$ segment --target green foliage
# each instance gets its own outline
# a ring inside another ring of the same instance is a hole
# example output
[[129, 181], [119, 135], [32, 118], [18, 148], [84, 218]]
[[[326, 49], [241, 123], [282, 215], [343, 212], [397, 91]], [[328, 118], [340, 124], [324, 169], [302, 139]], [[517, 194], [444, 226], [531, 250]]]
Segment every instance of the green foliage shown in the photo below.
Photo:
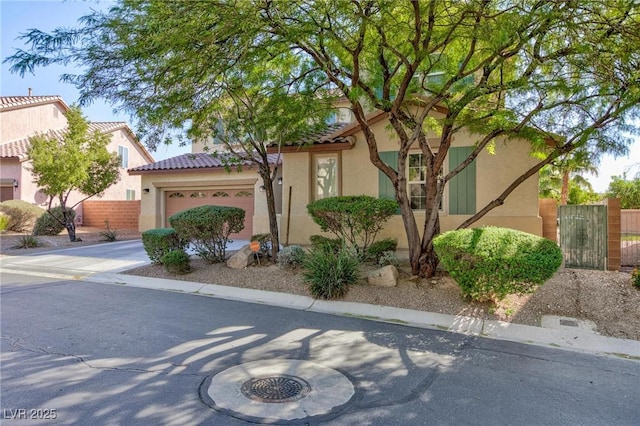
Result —
[[337, 299], [341, 298], [348, 292], [350, 285], [354, 284], [359, 278], [359, 262], [357, 253], [352, 248], [344, 247], [336, 253], [326, 246], [318, 249], [312, 249], [306, 256], [304, 262], [305, 271], [303, 274], [303, 279], [309, 283], [309, 290], [313, 297], [319, 299]]
[[175, 214], [169, 218], [169, 222], [183, 240], [189, 241], [200, 257], [212, 263], [224, 261], [226, 256], [226, 244], [233, 241], [229, 238], [230, 234], [240, 232], [244, 227], [245, 212], [242, 208], [223, 206], [206, 205], [186, 210]]
[[10, 217], [6, 213], [0, 212], [0, 232], [3, 232], [7, 230], [9, 226], [10, 222]]
[[[624, 154], [634, 132], [640, 97], [640, 80], [637, 75], [637, 48], [640, 44], [636, 1], [585, 0], [570, 2], [433, 1], [429, 2], [277, 1], [168, 2], [157, 1], [124, 1], [107, 12], [95, 12], [81, 21], [79, 28], [59, 28], [48, 34], [34, 29], [22, 36], [27, 47], [8, 58], [12, 72], [25, 73], [49, 64], [82, 65], [81, 75], [63, 77], [80, 90], [82, 102], [105, 97], [138, 117], [149, 147], [170, 140], [171, 130], [188, 128], [186, 137], [236, 142], [253, 155], [254, 147], [264, 148], [265, 141], [297, 141], [310, 121], [322, 123], [327, 93], [346, 99], [362, 128], [370, 160], [384, 171], [397, 191], [414, 271], [433, 270], [432, 238], [437, 232], [436, 215], [442, 199], [443, 185], [456, 176], [452, 170], [438, 179], [439, 170], [427, 166], [424, 191], [428, 195], [423, 224], [419, 224], [409, 202], [406, 184], [408, 167], [388, 167], [381, 163], [377, 147], [391, 136], [398, 145], [398, 164], [406, 164], [409, 150], [421, 148], [426, 165], [442, 162], [453, 140], [472, 132], [477, 148], [465, 164], [480, 150], [499, 153], [500, 142], [519, 137], [531, 142], [531, 151], [540, 155], [538, 163], [513, 175], [513, 184], [500, 185], [498, 198], [462, 223], [465, 228], [499, 205], [539, 167], [583, 146], [585, 151]], [[390, 120], [389, 132], [376, 133], [365, 115], [370, 112], [380, 113]], [[513, 167], [513, 162], [500, 160], [501, 167]], [[446, 114], [434, 114], [435, 108], [446, 108]], [[431, 109], [421, 114], [419, 105]], [[213, 131], [213, 120], [222, 125]]]
[[396, 267], [400, 266], [400, 261], [394, 251], [386, 251], [382, 253], [377, 262], [379, 266], [383, 266], [392, 265]]
[[447, 232], [434, 239], [434, 248], [443, 266], [460, 286], [464, 295], [474, 300], [484, 300], [501, 299], [508, 294], [530, 292], [550, 278], [560, 266], [562, 262], [562, 254], [560, 248], [552, 241], [530, 234], [506, 228], [487, 227], [485, 228], [467, 229]]
[[[65, 228], [62, 207], [56, 206], [38, 218], [35, 226], [33, 230], [33, 235], [40, 236], [54, 236], [59, 234]], [[67, 213], [72, 221], [74, 220], [76, 215], [75, 210], [71, 209], [67, 209]]]
[[162, 263], [162, 257], [166, 254], [172, 251], [178, 251], [182, 250], [186, 247], [186, 243], [181, 239], [176, 231], [172, 228], [158, 228], [145, 231], [141, 234], [143, 246], [153, 265]]
[[388, 238], [372, 243], [367, 249], [366, 256], [367, 260], [371, 261], [375, 263], [379, 263], [381, 256], [386, 252], [395, 252], [397, 247], [397, 239]]
[[631, 275], [631, 282], [634, 287], [640, 290], [640, 271], [638, 268], [634, 268]]
[[40, 242], [35, 236], [31, 235], [25, 235], [23, 236], [22, 236], [18, 239], [18, 243], [13, 248], [22, 249], [35, 248], [41, 246]]
[[607, 197], [620, 198], [621, 209], [640, 209], [640, 177], [632, 180], [626, 180], [626, 176], [624, 175], [621, 177], [617, 176], [613, 176], [607, 191]]
[[357, 196], [347, 196], [331, 197], [317, 200], [307, 205], [307, 211], [324, 232], [330, 232], [347, 242], [349, 246], [354, 248], [360, 253], [366, 253], [367, 247], [374, 241], [377, 234], [388, 220], [395, 212], [398, 206], [396, 201], [385, 199], [380, 199], [364, 195]]
[[110, 229], [109, 222], [108, 220], [105, 220], [105, 231], [101, 231], [100, 234], [104, 240], [102, 241], [113, 242], [117, 240], [117, 232], [114, 228], [114, 230]]
[[8, 230], [16, 232], [22, 232], [32, 227], [37, 219], [45, 213], [45, 210], [21, 200], [8, 200], [0, 203], [0, 211], [6, 214], [9, 218]]
[[277, 258], [278, 265], [285, 268], [291, 268], [298, 267], [303, 265], [306, 254], [304, 250], [300, 246], [296, 245], [293, 245], [282, 248], [278, 253]]
[[327, 247], [337, 253], [343, 246], [345, 242], [341, 238], [337, 238], [333, 239], [320, 235], [310, 235], [310, 241], [312, 249], [319, 249], [325, 247]]
[[181, 250], [172, 250], [162, 256], [161, 261], [167, 271], [168, 272], [178, 274], [185, 274], [191, 271], [190, 260], [189, 256], [185, 251]]
[[[74, 207], [82, 201], [93, 196], [102, 194], [106, 189], [119, 180], [119, 172], [120, 161], [117, 154], [110, 152], [107, 148], [110, 141], [110, 136], [96, 131], [90, 132], [88, 122], [77, 107], [72, 107], [65, 114], [68, 125], [61, 140], [56, 136], [39, 135], [31, 137], [27, 153], [31, 163], [30, 169], [35, 183], [43, 193], [51, 199], [60, 200], [60, 205], [67, 209]], [[66, 206], [68, 194], [73, 191], [77, 191], [85, 197], [73, 206]], [[69, 236], [73, 240], [75, 233], [75, 225], [71, 219], [68, 223]]]

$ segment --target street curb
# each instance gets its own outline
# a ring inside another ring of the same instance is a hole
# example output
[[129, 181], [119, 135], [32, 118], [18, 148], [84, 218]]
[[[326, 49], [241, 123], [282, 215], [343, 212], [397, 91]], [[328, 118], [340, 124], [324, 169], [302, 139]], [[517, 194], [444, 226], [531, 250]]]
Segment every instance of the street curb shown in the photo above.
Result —
[[180, 292], [237, 301], [246, 302], [319, 313], [351, 317], [428, 329], [432, 329], [488, 338], [580, 352], [585, 352], [613, 356], [640, 361], [640, 341], [602, 336], [581, 328], [567, 327], [560, 329], [544, 328], [462, 316], [457, 316], [376, 305], [351, 302], [316, 300], [306, 296], [209, 284], [203, 284], [186, 281], [144, 277], [114, 273], [97, 273], [84, 278], [85, 281], [129, 286], [149, 289]]

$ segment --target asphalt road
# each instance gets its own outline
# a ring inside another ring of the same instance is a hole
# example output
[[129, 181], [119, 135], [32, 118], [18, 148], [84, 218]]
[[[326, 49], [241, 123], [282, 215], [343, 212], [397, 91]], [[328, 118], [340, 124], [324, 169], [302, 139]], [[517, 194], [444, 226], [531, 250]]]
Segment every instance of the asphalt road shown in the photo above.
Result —
[[[340, 371], [354, 384], [355, 395], [349, 402], [331, 414], [305, 420], [309, 424], [358, 425], [488, 424], [547, 425], [638, 425], [640, 417], [640, 362], [578, 353], [403, 326], [191, 295], [79, 281], [65, 281], [4, 273], [1, 282], [1, 365], [0, 404], [4, 424], [155, 425], [239, 425], [244, 421], [214, 410], [203, 391], [212, 375], [241, 364], [255, 361], [279, 359], [307, 360]], [[39, 417], [26, 422], [19, 417]]]

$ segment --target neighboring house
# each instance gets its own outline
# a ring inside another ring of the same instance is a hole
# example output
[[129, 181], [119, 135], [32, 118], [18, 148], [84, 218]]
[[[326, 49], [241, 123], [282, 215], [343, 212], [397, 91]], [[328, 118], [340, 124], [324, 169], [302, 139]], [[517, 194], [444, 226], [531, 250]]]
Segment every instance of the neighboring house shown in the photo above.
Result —
[[[48, 201], [46, 196], [39, 191], [29, 170], [30, 162], [26, 155], [29, 144], [29, 138], [38, 134], [49, 136], [62, 137], [67, 124], [65, 113], [70, 107], [58, 96], [17, 96], [13, 97], [0, 97], [0, 200], [19, 199], [45, 208]], [[140, 142], [125, 122], [90, 122], [90, 129], [100, 131], [112, 137], [107, 149], [121, 156], [121, 169], [120, 180], [106, 190], [100, 200], [140, 200], [140, 176], [129, 176], [126, 172], [127, 168], [136, 167], [153, 162], [153, 158]], [[74, 192], [69, 199], [70, 206], [85, 197]], [[81, 217], [81, 206], [77, 214]]]
[[[280, 195], [276, 198], [282, 243], [309, 244], [309, 236], [322, 233], [308, 214], [305, 206], [315, 199], [339, 195], [368, 195], [376, 197], [395, 199], [391, 181], [370, 162], [367, 145], [360, 127], [353, 119], [348, 108], [338, 104], [337, 114], [326, 129], [280, 149], [282, 162], [281, 168], [282, 184], [276, 188]], [[167, 218], [179, 210], [200, 204], [222, 204], [219, 191], [226, 193], [225, 203], [242, 206], [241, 200], [232, 201], [238, 192], [248, 197], [252, 190], [253, 205], [246, 199], [247, 226], [251, 225], [251, 232], [245, 231], [242, 236], [268, 232], [268, 219], [266, 211], [266, 196], [259, 189], [262, 184], [255, 170], [245, 168], [241, 173], [227, 173], [219, 162], [206, 153], [189, 154], [130, 170], [130, 175], [142, 174], [143, 192], [140, 231], [168, 225]], [[537, 161], [530, 156], [530, 143], [524, 140], [498, 140], [495, 144], [495, 154], [490, 154], [485, 150], [464, 170], [447, 184], [440, 214], [441, 232], [455, 228], [500, 194], [507, 186]], [[523, 182], [508, 198], [503, 205], [494, 209], [473, 226], [492, 225], [514, 228], [538, 235], [542, 235], [542, 221], [538, 213], [538, 174]], [[386, 112], [375, 112], [368, 116], [368, 121], [376, 135], [381, 159], [391, 166], [396, 166], [398, 143], [391, 134]], [[424, 222], [424, 197], [420, 180], [421, 152], [417, 149], [410, 152], [408, 166], [409, 190], [419, 228]], [[445, 173], [456, 166], [468, 156], [477, 137], [460, 131], [454, 138], [445, 165]], [[394, 215], [388, 222], [378, 238], [398, 238], [398, 248], [408, 248], [405, 232], [400, 215]], [[203, 146], [194, 144], [192, 149], [201, 150]], [[433, 134], [435, 148], [439, 139]], [[274, 156], [278, 149], [274, 147], [270, 149]]]
[[[194, 207], [205, 205], [235, 206], [245, 209], [245, 228], [241, 233], [233, 235], [234, 238], [248, 239], [254, 234], [260, 232], [268, 232], [268, 218], [265, 194], [262, 181], [257, 173], [257, 167], [248, 160], [242, 163], [241, 171], [237, 171], [235, 167], [229, 172], [220, 158], [204, 152], [196, 152], [182, 155], [128, 170], [131, 176], [140, 176], [142, 184], [142, 196], [139, 226], [140, 231], [169, 226], [168, 218], [175, 213]], [[276, 205], [280, 214], [281, 200], [281, 186], [276, 187]], [[270, 161], [276, 162], [278, 155], [270, 155]], [[191, 149], [202, 149], [201, 145], [194, 144]]]

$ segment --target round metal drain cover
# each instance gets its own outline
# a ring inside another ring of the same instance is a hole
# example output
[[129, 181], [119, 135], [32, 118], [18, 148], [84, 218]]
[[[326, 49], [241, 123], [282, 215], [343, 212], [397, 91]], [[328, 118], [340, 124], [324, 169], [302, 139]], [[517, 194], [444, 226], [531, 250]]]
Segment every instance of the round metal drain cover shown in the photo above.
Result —
[[277, 375], [268, 377], [256, 378], [252, 378], [243, 383], [241, 389], [244, 396], [253, 400], [266, 403], [283, 403], [295, 401], [303, 398], [308, 395], [311, 390], [310, 385], [304, 380], [296, 376], [284, 375]]

